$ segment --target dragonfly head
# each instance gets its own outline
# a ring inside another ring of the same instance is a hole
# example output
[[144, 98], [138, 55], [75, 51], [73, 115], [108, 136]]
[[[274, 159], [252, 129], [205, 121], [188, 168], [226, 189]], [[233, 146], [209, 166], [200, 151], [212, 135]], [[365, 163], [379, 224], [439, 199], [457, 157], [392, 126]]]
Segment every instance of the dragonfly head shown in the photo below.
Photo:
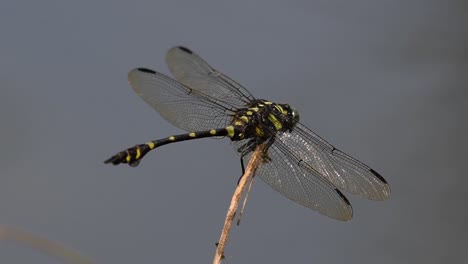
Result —
[[299, 112], [296, 109], [292, 108], [291, 109], [291, 113], [290, 111], [291, 119], [294, 126], [297, 122], [299, 122], [300, 118]]
[[284, 123], [283, 124], [285, 129], [290, 131], [291, 130], [292, 130], [294, 126], [298, 123], [300, 118], [299, 113], [296, 109], [293, 108], [286, 104], [282, 104], [284, 105], [281, 105], [282, 113], [284, 115], [285, 119], [283, 119]]

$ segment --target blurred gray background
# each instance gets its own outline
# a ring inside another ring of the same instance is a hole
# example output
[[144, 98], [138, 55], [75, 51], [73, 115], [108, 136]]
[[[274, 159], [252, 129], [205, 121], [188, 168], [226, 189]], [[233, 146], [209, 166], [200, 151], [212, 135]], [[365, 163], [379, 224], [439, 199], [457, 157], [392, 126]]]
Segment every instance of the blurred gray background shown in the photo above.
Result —
[[[3, 1], [0, 5], [0, 148], [0, 225], [19, 228], [54, 240], [76, 249], [97, 263], [211, 263], [228, 204], [241, 171], [238, 158], [227, 140], [206, 139], [167, 146], [149, 154], [138, 168], [105, 166], [102, 161], [119, 151], [136, 144], [182, 132], [168, 123], [136, 96], [127, 83], [127, 71], [142, 65], [168, 74], [164, 60], [165, 52], [172, 46], [185, 45], [198, 53], [216, 68], [243, 84], [257, 97], [290, 104], [300, 110], [302, 122], [339, 148], [372, 166], [388, 180], [393, 192], [390, 201], [372, 202], [348, 194], [356, 217], [350, 222], [338, 222], [293, 203], [271, 189], [259, 179], [255, 182], [241, 226], [234, 227], [226, 252], [226, 263], [467, 263], [468, 210], [466, 192], [468, 174], [462, 165], [466, 160], [468, 58], [467, 1], [327, 1]], [[60, 261], [12, 241], [1, 241], [0, 263], [56, 263]]]

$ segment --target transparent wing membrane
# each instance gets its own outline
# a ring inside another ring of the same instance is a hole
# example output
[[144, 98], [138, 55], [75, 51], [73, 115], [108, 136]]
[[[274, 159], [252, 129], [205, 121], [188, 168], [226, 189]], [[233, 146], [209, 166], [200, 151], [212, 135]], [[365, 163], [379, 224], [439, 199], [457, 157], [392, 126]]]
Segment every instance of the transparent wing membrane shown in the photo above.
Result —
[[[344, 221], [351, 220], [352, 216], [352, 207], [344, 195], [330, 182], [316, 171], [299, 166], [300, 157], [293, 153], [287, 147], [273, 143], [268, 149], [266, 157], [268, 160], [259, 167], [256, 172], [256, 176], [258, 176], [274, 189], [286, 197], [293, 201], [320, 213], [335, 219]], [[244, 163], [247, 163], [250, 158], [251, 154], [244, 157]]]
[[164, 118], [175, 126], [188, 131], [193, 131], [206, 130], [216, 128], [221, 128], [227, 126], [231, 120], [234, 109], [222, 102], [183, 85], [171, 78], [163, 74], [148, 69], [138, 68], [131, 71], [128, 75], [129, 82], [131, 86], [138, 95]]
[[171, 72], [175, 79], [185, 85], [219, 100], [227, 103], [234, 107], [239, 108], [245, 107], [250, 101], [254, 100], [254, 98], [247, 89], [222, 73], [214, 69], [205, 61], [199, 56], [193, 52], [183, 47], [174, 47], [167, 52], [166, 61]]
[[301, 167], [308, 170], [318, 171], [320, 176], [324, 177], [340, 189], [373, 200], [386, 200], [390, 195], [390, 187], [382, 177], [376, 172], [366, 165], [334, 147], [303, 125], [298, 123], [291, 133], [282, 133], [277, 139], [277, 144], [283, 145], [283, 148], [287, 148], [299, 158]]

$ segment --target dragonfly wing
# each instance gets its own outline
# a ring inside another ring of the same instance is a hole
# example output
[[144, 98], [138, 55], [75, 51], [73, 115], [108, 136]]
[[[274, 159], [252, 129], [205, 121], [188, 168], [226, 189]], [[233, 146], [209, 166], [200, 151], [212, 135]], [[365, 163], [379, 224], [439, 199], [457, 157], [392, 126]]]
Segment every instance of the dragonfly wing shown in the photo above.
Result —
[[169, 69], [176, 80], [191, 88], [216, 99], [227, 103], [236, 108], [242, 108], [249, 104], [254, 98], [246, 88], [222, 73], [212, 68], [210, 65], [194, 52], [184, 47], [174, 47], [167, 52], [166, 59]]
[[149, 69], [142, 68], [138, 68], [129, 72], [128, 76], [129, 82], [134, 91], [147, 103], [153, 108], [160, 113], [161, 116], [174, 125], [187, 131], [195, 131], [206, 130], [225, 127], [231, 122], [234, 109], [228, 105], [221, 101], [217, 100], [190, 88], [165, 75]]
[[[322, 214], [338, 220], [347, 221], [352, 219], [352, 208], [349, 202], [343, 194], [330, 182], [316, 171], [300, 166], [300, 157], [281, 144], [274, 142], [268, 149], [265, 163], [261, 164], [257, 170], [255, 175], [262, 179], [275, 190], [291, 200]], [[252, 153], [244, 156], [244, 163], [248, 162]], [[242, 143], [237, 142], [233, 143], [239, 147]]]
[[291, 133], [282, 133], [277, 138], [277, 143], [288, 149], [297, 156], [300, 161], [299, 165], [302, 169], [317, 171], [321, 177], [325, 178], [340, 189], [363, 197], [372, 200], [384, 200], [388, 198], [391, 192], [388, 184], [382, 176], [368, 166], [334, 147], [302, 124], [298, 123]]

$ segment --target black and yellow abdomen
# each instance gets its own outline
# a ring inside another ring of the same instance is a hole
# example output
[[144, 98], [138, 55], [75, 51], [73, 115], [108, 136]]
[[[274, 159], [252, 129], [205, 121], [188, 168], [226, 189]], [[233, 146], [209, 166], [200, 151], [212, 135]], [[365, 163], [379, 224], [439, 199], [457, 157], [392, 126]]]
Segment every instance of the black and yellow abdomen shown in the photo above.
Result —
[[161, 139], [150, 141], [146, 143], [137, 145], [120, 152], [105, 161], [106, 164], [111, 163], [115, 165], [122, 164], [120, 163], [128, 164], [133, 167], [137, 166], [142, 158], [149, 152], [154, 149], [167, 144], [184, 141], [203, 138], [212, 137], [222, 137], [226, 136], [231, 138], [235, 140], [239, 137], [240, 131], [234, 126], [230, 126], [220, 129], [214, 129], [198, 132], [193, 132], [185, 134], [175, 135], [171, 136]]

